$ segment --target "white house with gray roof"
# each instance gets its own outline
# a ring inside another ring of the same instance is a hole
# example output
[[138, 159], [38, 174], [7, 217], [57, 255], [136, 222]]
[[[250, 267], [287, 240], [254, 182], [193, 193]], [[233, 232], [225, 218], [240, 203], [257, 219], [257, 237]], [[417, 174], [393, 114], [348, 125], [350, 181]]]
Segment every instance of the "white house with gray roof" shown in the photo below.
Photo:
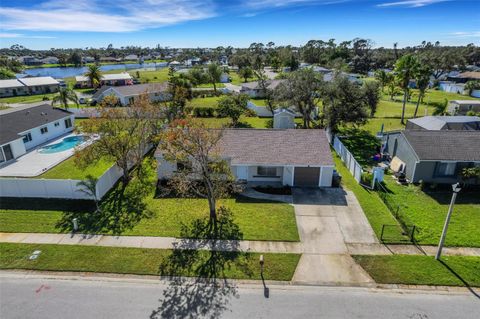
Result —
[[14, 96], [41, 94], [54, 93], [58, 91], [60, 83], [56, 80], [51, 77], [23, 77], [25, 78], [14, 79], [0, 80], [0, 97], [10, 97]]
[[36, 106], [30, 106], [18, 107], [0, 111], [0, 165], [6, 164], [24, 154], [29, 150], [39, 145], [47, 142], [62, 135], [73, 131], [74, 127], [74, 115], [66, 110], [53, 107], [47, 104]]
[[131, 104], [142, 94], [148, 94], [149, 98], [151, 102], [159, 102], [167, 100], [169, 97], [167, 90], [168, 90], [168, 85], [167, 81], [162, 83], [153, 83], [133, 85], [119, 86], [112, 87], [108, 86], [105, 86], [101, 88], [92, 96], [92, 100], [99, 104], [106, 96], [112, 95], [118, 98], [122, 106], [126, 106]]
[[[331, 187], [334, 164], [326, 134], [324, 130], [280, 129], [225, 129], [217, 146], [219, 155], [229, 162], [232, 172], [237, 180], [245, 181], [253, 185], [257, 184], [277, 186], [284, 185], [314, 187]], [[158, 148], [155, 154], [158, 164], [158, 178], [162, 180], [169, 179], [177, 170], [177, 163], [169, 162], [163, 158], [162, 150]]]
[[438, 130], [480, 130], [480, 117], [474, 116], [427, 116], [423, 117], [415, 118], [407, 120], [406, 129]]
[[470, 111], [472, 111], [476, 113], [480, 113], [480, 100], [453, 100], [451, 101], [450, 101], [447, 107], [447, 112], [452, 115], [465, 115]]

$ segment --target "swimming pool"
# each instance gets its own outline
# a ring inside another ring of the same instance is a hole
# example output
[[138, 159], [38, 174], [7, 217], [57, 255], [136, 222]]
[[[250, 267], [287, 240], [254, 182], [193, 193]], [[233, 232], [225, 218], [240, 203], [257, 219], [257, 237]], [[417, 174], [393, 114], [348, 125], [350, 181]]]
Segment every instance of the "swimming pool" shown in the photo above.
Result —
[[77, 135], [79, 136], [72, 136], [64, 138], [61, 142], [45, 146], [40, 149], [39, 148], [39, 153], [44, 154], [48, 154], [60, 152], [65, 151], [71, 149], [85, 141], [85, 137], [81, 135]]

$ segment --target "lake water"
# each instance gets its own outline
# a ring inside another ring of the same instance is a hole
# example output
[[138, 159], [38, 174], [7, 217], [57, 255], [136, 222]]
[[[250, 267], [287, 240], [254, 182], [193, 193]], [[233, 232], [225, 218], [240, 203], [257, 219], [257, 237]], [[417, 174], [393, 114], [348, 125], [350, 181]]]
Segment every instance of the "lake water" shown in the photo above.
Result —
[[[54, 78], [61, 78], [72, 77], [85, 74], [89, 67], [84, 66], [82, 67], [57, 67], [35, 68], [25, 69], [23, 73], [32, 76], [50, 76]], [[150, 70], [161, 69], [167, 67], [167, 62], [162, 62], [160, 63], [146, 63], [142, 64], [136, 63], [114, 64], [102, 65], [100, 67], [101, 71], [106, 71], [117, 70], [120, 72], [128, 70], [136, 69], [145, 70]]]

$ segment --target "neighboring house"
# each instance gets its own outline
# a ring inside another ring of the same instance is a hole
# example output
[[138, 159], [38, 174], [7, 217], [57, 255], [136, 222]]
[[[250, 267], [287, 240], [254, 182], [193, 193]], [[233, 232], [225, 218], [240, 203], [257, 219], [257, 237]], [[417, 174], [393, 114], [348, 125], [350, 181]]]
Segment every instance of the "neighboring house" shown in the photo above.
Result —
[[0, 80], [0, 97], [8, 97], [15, 96], [24, 95], [28, 94], [28, 88], [22, 83], [19, 80], [15, 79], [8, 79], [6, 80]]
[[102, 62], [120, 62], [120, 59], [119, 59], [112, 57], [100, 57], [99, 61]]
[[59, 63], [59, 59], [58, 58], [53, 56], [51, 56], [41, 59], [42, 63], [45, 64], [57, 64]]
[[37, 106], [23, 106], [0, 111], [0, 165], [6, 164], [24, 154], [29, 150], [39, 145], [47, 142], [66, 133], [73, 131], [74, 127], [74, 114], [65, 110], [53, 107], [47, 104]]
[[293, 111], [289, 109], [285, 108], [274, 109], [273, 120], [273, 128], [276, 129], [293, 129], [296, 127], [295, 122], [296, 113]]
[[87, 63], [91, 63], [95, 62], [95, 58], [90, 56], [85, 56], [87, 57], [82, 57], [82, 62]]
[[461, 181], [461, 172], [463, 168], [480, 166], [480, 131], [460, 131], [438, 130], [434, 131], [424, 130], [406, 130], [406, 131], [387, 133], [383, 138], [385, 153], [389, 154], [392, 158], [392, 163], [396, 163], [405, 174], [408, 181], [414, 183], [422, 181], [430, 183], [453, 183]]
[[28, 93], [33, 95], [36, 94], [42, 94], [53, 93], [58, 92], [59, 88], [59, 82], [53, 78], [48, 76], [46, 77], [28, 77], [20, 78], [19, 81], [23, 83], [28, 89]]
[[[240, 91], [240, 93], [246, 94], [253, 98], [261, 98], [265, 97], [265, 93], [263, 89], [261, 87], [258, 81], [254, 81], [256, 82], [252, 82], [242, 83]], [[281, 83], [285, 81], [286, 80], [268, 80], [266, 81], [267, 87], [267, 89], [272, 90], [273, 90]]]
[[42, 63], [43, 62], [35, 57], [31, 56], [23, 56], [16, 59], [20, 62], [26, 65], [32, 66], [33, 65], [41, 65]]
[[138, 56], [135, 54], [131, 54], [126, 56], [125, 55], [124, 60], [129, 61], [134, 61], [138, 60]]
[[[350, 82], [355, 83], [361, 84], [362, 82], [361, 78], [360, 80], [360, 75], [351, 73], [348, 73], [342, 72], [341, 75], [346, 77], [348, 78]], [[329, 72], [331, 73], [323, 73], [323, 80], [327, 82], [328, 82], [332, 81], [335, 76], [335, 73], [333, 72]]]
[[456, 83], [452, 81], [440, 81], [439, 84], [439, 90], [442, 91], [451, 93], [462, 94], [462, 95], [465, 94], [465, 84], [463, 83]]
[[427, 116], [423, 117], [417, 118], [407, 120], [406, 129], [436, 130], [480, 130], [480, 117], [474, 116]]
[[229, 83], [231, 79], [230, 78], [229, 74], [224, 72], [224, 73], [221, 74], [220, 79], [220, 83]]
[[470, 111], [472, 111], [478, 113], [480, 112], [480, 100], [453, 100], [451, 101], [450, 101], [447, 107], [447, 112], [452, 115], [465, 115]]
[[116, 96], [119, 100], [122, 106], [126, 106], [133, 103], [138, 96], [142, 94], [147, 93], [151, 102], [157, 102], [164, 101], [168, 99], [168, 85], [167, 81], [162, 83], [155, 83], [132, 85], [111, 87], [105, 86], [101, 88], [92, 96], [92, 100], [96, 101], [98, 103], [102, 101], [104, 97], [111, 95]]
[[[221, 156], [228, 161], [233, 173], [237, 180], [247, 182], [251, 184], [262, 184], [276, 186], [283, 185], [317, 187], [331, 187], [334, 165], [330, 148], [325, 131], [321, 130], [283, 129], [225, 129], [219, 142], [218, 149]], [[158, 179], [169, 179], [177, 169], [177, 163], [166, 162], [159, 147], [155, 154], [158, 164]]]
[[455, 76], [451, 76], [447, 77], [447, 80], [452, 81], [456, 83], [466, 83], [469, 81], [473, 81], [480, 80], [480, 72], [468, 71], [469, 72], [464, 72], [459, 74]]
[[[100, 82], [100, 86], [106, 85], [107, 86], [114, 86], [133, 85], [133, 79], [130, 74], [126, 72], [115, 74], [103, 74]], [[75, 87], [81, 88], [92, 87], [90, 80], [87, 76], [75, 76]]]

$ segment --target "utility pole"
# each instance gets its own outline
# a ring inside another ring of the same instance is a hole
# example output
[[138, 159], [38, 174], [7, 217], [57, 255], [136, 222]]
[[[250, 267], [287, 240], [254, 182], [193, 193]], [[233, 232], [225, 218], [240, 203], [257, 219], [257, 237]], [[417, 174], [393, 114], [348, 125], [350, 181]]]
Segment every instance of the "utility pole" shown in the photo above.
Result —
[[439, 260], [441, 256], [442, 250], [446, 236], [447, 231], [453, 209], [457, 195], [460, 192], [461, 188], [459, 187], [459, 183], [457, 183], [452, 185], [452, 187], [453, 193], [448, 212], [443, 229], [438, 248], [435, 258], [437, 260]]

